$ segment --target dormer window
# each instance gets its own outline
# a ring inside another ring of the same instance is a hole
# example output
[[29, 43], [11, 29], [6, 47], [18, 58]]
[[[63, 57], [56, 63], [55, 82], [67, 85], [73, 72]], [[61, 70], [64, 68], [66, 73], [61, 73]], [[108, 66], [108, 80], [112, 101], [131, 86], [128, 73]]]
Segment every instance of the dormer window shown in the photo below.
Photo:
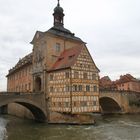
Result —
[[70, 55], [69, 58], [70, 59], [71, 59], [76, 55], [72, 54], [74, 55]]
[[57, 60], [60, 61], [64, 59], [64, 57], [61, 57]]

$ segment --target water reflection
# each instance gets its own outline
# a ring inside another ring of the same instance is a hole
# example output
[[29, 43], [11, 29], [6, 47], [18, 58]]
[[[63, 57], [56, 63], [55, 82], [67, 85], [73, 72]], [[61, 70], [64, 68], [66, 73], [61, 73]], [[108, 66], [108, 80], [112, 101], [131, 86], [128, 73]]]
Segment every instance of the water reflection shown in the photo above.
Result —
[[35, 123], [34, 121], [24, 120], [12, 117], [5, 118], [2, 122], [6, 120], [7, 121], [8, 120], [7, 128], [8, 140], [140, 140], [140, 115], [115, 115], [113, 116], [106, 116], [102, 117], [96, 116], [97, 121], [96, 125], [85, 125], [81, 126], [75, 125], [50, 125]]

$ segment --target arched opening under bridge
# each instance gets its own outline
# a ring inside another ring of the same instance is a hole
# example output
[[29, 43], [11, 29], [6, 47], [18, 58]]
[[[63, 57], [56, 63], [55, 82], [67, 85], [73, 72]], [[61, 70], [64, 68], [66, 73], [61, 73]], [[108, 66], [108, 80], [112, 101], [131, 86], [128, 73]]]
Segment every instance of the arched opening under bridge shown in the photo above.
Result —
[[119, 104], [113, 99], [108, 97], [101, 97], [99, 100], [99, 101], [101, 108], [101, 112], [106, 114], [107, 113], [120, 113], [121, 112], [121, 108]]
[[[12, 101], [6, 100], [2, 103], [0, 103], [1, 112], [0, 113], [5, 114], [6, 112], [6, 108], [5, 107], [9, 108], [8, 107], [8, 104], [13, 103], [15, 103], [23, 106], [29, 110], [32, 114], [34, 116], [34, 120], [38, 122], [46, 122], [47, 120], [47, 118], [45, 110], [41, 109], [43, 108], [38, 107], [38, 105], [37, 105], [32, 102], [28, 100], [24, 101], [26, 100], [22, 99], [24, 100], [20, 99], [16, 99], [14, 100], [10, 100]], [[4, 113], [3, 111], [4, 109]]]

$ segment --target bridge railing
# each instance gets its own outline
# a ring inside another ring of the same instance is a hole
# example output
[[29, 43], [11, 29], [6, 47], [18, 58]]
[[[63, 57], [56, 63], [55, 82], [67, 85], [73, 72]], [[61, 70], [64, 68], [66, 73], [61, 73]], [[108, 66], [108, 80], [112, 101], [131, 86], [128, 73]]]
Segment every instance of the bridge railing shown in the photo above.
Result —
[[45, 94], [43, 92], [0, 92], [0, 95], [36, 95]]
[[128, 94], [126, 95], [131, 94], [136, 94], [140, 95], [140, 92], [133, 91], [123, 90], [108, 90], [104, 89], [106, 90], [100, 90], [99, 93], [102, 94], [107, 93], [105, 94], [109, 93], [110, 95], [110, 93], [115, 94], [119, 93], [120, 94]]

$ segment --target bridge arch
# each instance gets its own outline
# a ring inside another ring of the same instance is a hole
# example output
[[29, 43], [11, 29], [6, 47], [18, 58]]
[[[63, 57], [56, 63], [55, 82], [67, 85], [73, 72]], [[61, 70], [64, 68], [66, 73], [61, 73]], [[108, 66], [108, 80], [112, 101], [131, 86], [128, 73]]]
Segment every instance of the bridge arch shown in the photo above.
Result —
[[8, 99], [6, 100], [5, 100], [2, 102], [0, 102], [0, 107], [7, 105], [11, 103], [16, 103], [25, 107], [26, 108], [33, 114], [35, 121], [41, 122], [45, 122], [47, 120], [47, 116], [45, 110], [44, 110], [35, 103], [29, 99], [24, 100], [26, 99], [9, 99], [11, 100]]
[[101, 112], [104, 113], [120, 113], [121, 111], [121, 107], [118, 102], [114, 99], [110, 97], [101, 97], [100, 96], [99, 101], [101, 108]]

